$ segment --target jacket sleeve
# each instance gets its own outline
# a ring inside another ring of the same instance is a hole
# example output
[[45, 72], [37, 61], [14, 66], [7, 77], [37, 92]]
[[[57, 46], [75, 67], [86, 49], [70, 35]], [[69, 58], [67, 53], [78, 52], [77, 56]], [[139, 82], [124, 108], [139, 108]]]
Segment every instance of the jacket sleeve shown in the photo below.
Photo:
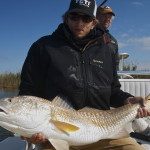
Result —
[[[118, 43], [116, 39], [108, 32], [107, 31], [106, 38], [108, 38], [109, 42], [109, 44], [107, 44], [111, 47], [109, 48], [112, 48], [113, 51], [115, 56], [116, 66], [117, 71], [119, 68], [119, 56], [118, 47]], [[113, 41], [113, 42], [112, 43], [112, 41]]]
[[116, 67], [116, 61], [115, 63], [116, 58], [114, 55], [113, 64], [114, 71], [113, 74], [113, 81], [111, 87], [111, 94], [110, 103], [111, 107], [119, 107], [123, 105], [124, 105], [124, 101], [129, 97], [133, 97], [134, 96], [129, 93], [125, 92], [120, 89], [121, 85], [118, 78]]
[[44, 93], [44, 89], [46, 74], [46, 70], [48, 62], [47, 61], [47, 56], [44, 51], [43, 52], [42, 45], [38, 43], [40, 42], [35, 42], [31, 47], [29, 50], [28, 54], [23, 65], [21, 75], [21, 81], [19, 89], [19, 95], [29, 95], [42, 97], [43, 93]]
[[116, 47], [115, 56], [116, 66], [116, 70], [119, 70], [119, 57], [118, 46], [118, 42], [116, 40]]

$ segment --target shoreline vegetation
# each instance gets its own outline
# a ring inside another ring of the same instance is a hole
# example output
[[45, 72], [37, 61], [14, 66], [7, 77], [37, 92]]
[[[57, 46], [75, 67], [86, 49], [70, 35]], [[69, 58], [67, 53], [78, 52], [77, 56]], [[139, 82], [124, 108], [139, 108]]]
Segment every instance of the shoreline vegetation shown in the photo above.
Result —
[[0, 88], [9, 88], [18, 89], [19, 88], [20, 80], [20, 74], [22, 73], [18, 72], [20, 73], [17, 73], [13, 74], [15, 73], [10, 73], [0, 74]]
[[[11, 73], [0, 74], [0, 88], [9, 88], [18, 89], [19, 88], [20, 80], [21, 73], [20, 72], [16, 73], [13, 73], [9, 72]], [[143, 75], [145, 76], [139, 75], [134, 75], [136, 76], [132, 76], [136, 79], [150, 79], [150, 75]]]

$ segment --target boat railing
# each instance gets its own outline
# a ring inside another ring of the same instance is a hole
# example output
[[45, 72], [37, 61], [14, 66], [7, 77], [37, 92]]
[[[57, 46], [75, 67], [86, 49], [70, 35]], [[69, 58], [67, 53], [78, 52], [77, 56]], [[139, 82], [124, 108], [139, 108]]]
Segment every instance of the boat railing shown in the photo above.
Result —
[[145, 78], [145, 76], [149, 76], [150, 79], [150, 71], [122, 71], [121, 70], [117, 71], [117, 72], [119, 79], [133, 79], [135, 75], [136, 76], [143, 76], [141, 77]]

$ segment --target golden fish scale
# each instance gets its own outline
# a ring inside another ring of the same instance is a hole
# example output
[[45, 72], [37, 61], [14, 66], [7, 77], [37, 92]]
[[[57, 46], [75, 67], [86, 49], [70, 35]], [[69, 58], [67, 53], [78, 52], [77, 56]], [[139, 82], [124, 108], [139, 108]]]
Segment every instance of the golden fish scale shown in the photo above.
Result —
[[[105, 129], [103, 130], [108, 130], [108, 128], [112, 128], [118, 126], [116, 125], [122, 124], [127, 120], [136, 116], [138, 108], [140, 107], [139, 104], [130, 104], [114, 109], [105, 111], [93, 109], [91, 111], [90, 107], [88, 112], [88, 107], [85, 111], [80, 110], [78, 111], [62, 108], [55, 106], [54, 105], [53, 116], [56, 120], [72, 122], [72, 123], [78, 120], [78, 121], [80, 120], [84, 121], [83, 120], [90, 124], [95, 126], [96, 127]], [[150, 102], [149, 100], [146, 104], [146, 107], [150, 108]], [[57, 110], [56, 107], [58, 108]], [[121, 121], [118, 121], [119, 120]]]
[[[94, 109], [88, 108], [81, 110], [75, 111], [77, 110], [63, 108], [51, 102], [41, 98], [40, 100], [38, 97], [38, 101], [45, 103], [51, 107], [52, 109], [52, 119], [54, 120], [72, 122], [72, 123], [76, 121], [83, 120], [95, 126], [102, 128], [107, 128], [115, 126], [120, 123], [124, 122], [126, 117], [126, 119], [133, 117], [134, 118], [136, 114], [139, 107], [140, 107], [139, 104], [130, 104], [114, 109], [105, 111]], [[145, 107], [150, 108], [150, 101], [148, 100]], [[150, 95], [146, 98], [149, 99]], [[117, 121], [120, 120], [120, 122]]]

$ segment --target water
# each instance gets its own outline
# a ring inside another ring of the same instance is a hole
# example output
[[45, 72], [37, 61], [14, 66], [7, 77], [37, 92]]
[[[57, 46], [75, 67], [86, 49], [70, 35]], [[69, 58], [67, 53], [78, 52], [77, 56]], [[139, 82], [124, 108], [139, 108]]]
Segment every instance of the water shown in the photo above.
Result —
[[[18, 94], [18, 90], [14, 89], [8, 89], [0, 88], [0, 98], [10, 97], [15, 96]], [[13, 133], [10, 132], [1, 127], [0, 128], [0, 141], [1, 141], [5, 139], [10, 136], [13, 136]]]
[[18, 94], [18, 90], [16, 89], [4, 88], [0, 88], [0, 98], [10, 97], [15, 96]]

